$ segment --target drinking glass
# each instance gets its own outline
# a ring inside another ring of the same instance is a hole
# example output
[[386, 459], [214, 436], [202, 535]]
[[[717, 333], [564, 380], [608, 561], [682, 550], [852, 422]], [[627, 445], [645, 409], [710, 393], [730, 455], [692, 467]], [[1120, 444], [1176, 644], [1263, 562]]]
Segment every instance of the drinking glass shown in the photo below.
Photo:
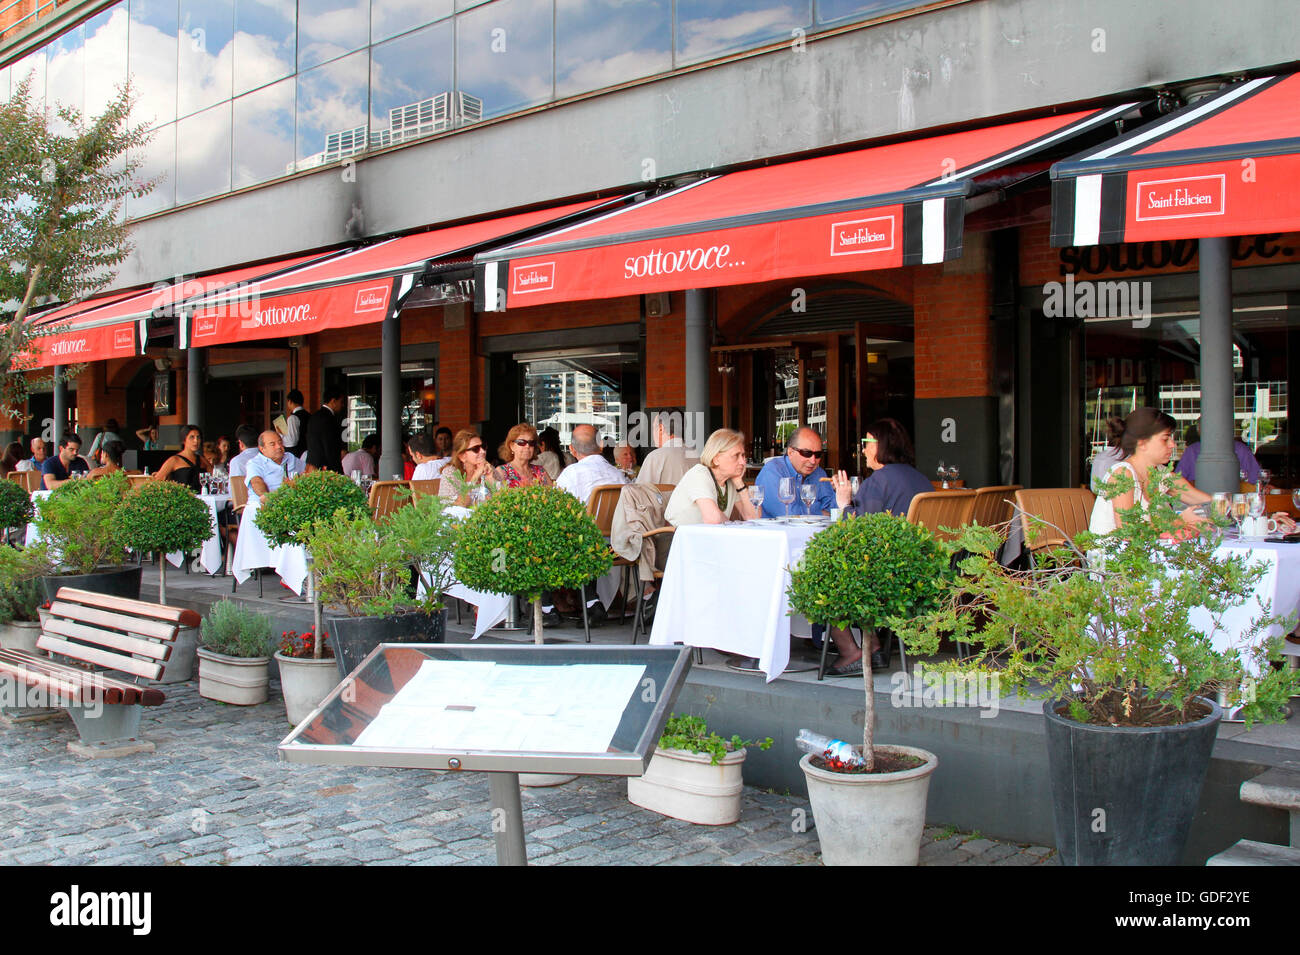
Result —
[[1293, 506], [1300, 512], [1300, 487], [1292, 491], [1292, 496]]
[[855, 475], [850, 478], [850, 485], [851, 495], [856, 498], [860, 485], [860, 480], [859, 476]]
[[947, 470], [942, 460], [941, 460], [938, 465], [936, 473], [941, 482], [941, 487], [944, 489], [948, 488], [947, 477]]
[[955, 487], [960, 474], [959, 466], [953, 465], [948, 468], [948, 477], [951, 482], [953, 487]]
[[781, 477], [778, 488], [778, 498], [786, 507], [786, 516], [789, 517], [789, 508], [796, 498], [793, 479], [789, 477]]
[[761, 486], [755, 484], [748, 489], [750, 502], [759, 513], [761, 517], [762, 505], [765, 497], [764, 492]]
[[1242, 493], [1237, 493], [1232, 496], [1232, 517], [1237, 526], [1239, 531], [1248, 513], [1247, 495]]
[[1252, 518], [1262, 517], [1266, 509], [1266, 500], [1263, 493], [1254, 493], [1249, 496], [1249, 513]]
[[817, 497], [817, 489], [814, 483], [805, 483], [801, 485], [799, 490], [800, 498], [805, 505], [806, 513], [813, 514], [812, 507]]
[[1212, 497], [1211, 507], [1211, 511], [1216, 518], [1221, 522], [1225, 522], [1231, 517], [1232, 505], [1231, 495], [1227, 492], [1215, 492]]
[[1266, 488], [1271, 482], [1272, 475], [1270, 470], [1261, 468], [1259, 472], [1259, 478], [1257, 488], [1261, 493], [1265, 493]]

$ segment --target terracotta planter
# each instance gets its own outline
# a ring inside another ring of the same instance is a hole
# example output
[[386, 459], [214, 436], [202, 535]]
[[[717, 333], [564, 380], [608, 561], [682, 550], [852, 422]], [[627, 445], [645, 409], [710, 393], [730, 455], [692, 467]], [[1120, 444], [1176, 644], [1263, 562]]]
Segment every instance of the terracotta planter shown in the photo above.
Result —
[[277, 651], [274, 655], [278, 665], [288, 722], [292, 726], [296, 726], [302, 722], [318, 707], [320, 703], [338, 684], [339, 676], [334, 659], [330, 657], [320, 659], [295, 657], [288, 657]]
[[724, 825], [736, 822], [741, 814], [740, 800], [743, 789], [742, 770], [746, 752], [744, 748], [727, 754], [719, 765], [712, 764], [710, 755], [669, 748], [657, 748], [643, 776], [628, 778], [628, 799], [634, 804], [670, 817], [704, 825]]
[[196, 653], [199, 660], [199, 693], [205, 698], [238, 705], [255, 705], [266, 701], [268, 697], [269, 667], [270, 657], [240, 658], [214, 652], [206, 648], [199, 648]]

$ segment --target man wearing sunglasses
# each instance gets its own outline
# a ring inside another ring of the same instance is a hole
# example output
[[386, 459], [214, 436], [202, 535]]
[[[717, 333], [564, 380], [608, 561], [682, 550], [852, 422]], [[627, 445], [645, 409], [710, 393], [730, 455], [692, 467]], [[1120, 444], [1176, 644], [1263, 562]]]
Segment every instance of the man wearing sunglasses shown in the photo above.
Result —
[[[824, 457], [823, 443], [819, 434], [811, 428], [801, 426], [788, 437], [785, 455], [770, 460], [764, 465], [755, 482], [763, 491], [762, 513], [764, 517], [784, 516], [787, 512], [785, 504], [780, 501], [778, 492], [782, 478], [792, 478], [796, 500], [790, 505], [788, 514], [801, 515], [827, 513], [836, 506], [835, 492], [820, 463]], [[800, 487], [810, 483], [816, 490], [816, 496], [811, 508], [803, 503]]]

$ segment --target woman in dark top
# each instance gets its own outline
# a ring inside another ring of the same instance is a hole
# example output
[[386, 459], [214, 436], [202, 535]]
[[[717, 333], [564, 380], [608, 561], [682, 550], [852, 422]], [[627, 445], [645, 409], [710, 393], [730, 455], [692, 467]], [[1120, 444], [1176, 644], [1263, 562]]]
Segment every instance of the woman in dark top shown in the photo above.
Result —
[[0, 460], [0, 478], [7, 478], [9, 474], [15, 471], [19, 462], [23, 459], [23, 445], [19, 442], [12, 442], [6, 448], [3, 456]]
[[200, 454], [202, 443], [202, 432], [196, 425], [187, 425], [182, 428], [182, 450], [168, 458], [152, 479], [159, 480], [168, 480], [188, 486], [197, 494], [200, 489], [200, 473], [209, 469], [206, 462]]
[[[838, 471], [832, 479], [838, 506], [852, 514], [889, 513], [906, 516], [914, 495], [934, 490], [930, 481], [915, 468], [915, 453], [907, 432], [896, 419], [883, 418], [869, 424], [863, 439], [862, 454], [871, 474], [861, 482], [857, 495], [851, 499], [851, 483], [844, 471]], [[827, 671], [831, 676], [862, 675], [862, 653], [849, 631], [832, 627], [831, 635], [839, 654], [839, 664]], [[888, 668], [890, 653], [883, 652], [878, 638], [872, 634], [871, 663], [873, 671]]]

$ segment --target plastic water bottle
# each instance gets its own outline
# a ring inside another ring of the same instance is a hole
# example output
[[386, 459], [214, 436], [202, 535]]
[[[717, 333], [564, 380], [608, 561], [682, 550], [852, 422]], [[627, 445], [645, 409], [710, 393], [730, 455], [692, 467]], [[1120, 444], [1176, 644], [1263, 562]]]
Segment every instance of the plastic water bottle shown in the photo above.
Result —
[[802, 751], [822, 758], [834, 768], [855, 768], [865, 764], [863, 756], [847, 742], [815, 733], [807, 729], [800, 729], [796, 739], [796, 747]]

